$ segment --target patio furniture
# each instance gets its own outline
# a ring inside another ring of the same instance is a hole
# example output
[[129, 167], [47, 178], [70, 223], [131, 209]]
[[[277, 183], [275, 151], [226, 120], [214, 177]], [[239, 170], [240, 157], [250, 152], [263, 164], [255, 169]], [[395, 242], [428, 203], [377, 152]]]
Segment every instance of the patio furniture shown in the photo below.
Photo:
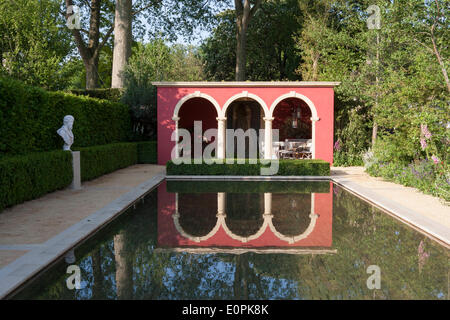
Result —
[[281, 152], [280, 158], [301, 159], [312, 159], [311, 145], [312, 147], [312, 139], [286, 139], [284, 144], [286, 149]]

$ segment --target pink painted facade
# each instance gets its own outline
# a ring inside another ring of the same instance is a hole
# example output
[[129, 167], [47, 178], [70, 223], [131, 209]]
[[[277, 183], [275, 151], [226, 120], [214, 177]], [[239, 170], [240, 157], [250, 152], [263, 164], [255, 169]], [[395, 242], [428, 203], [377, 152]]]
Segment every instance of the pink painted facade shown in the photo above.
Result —
[[[218, 120], [212, 117], [226, 118], [226, 110], [232, 102], [243, 97], [249, 98], [258, 102], [262, 109], [261, 117], [266, 120], [274, 117], [274, 110], [281, 101], [291, 98], [299, 99], [310, 108], [311, 114], [314, 151], [313, 159], [322, 159], [333, 164], [334, 103], [334, 87], [340, 83], [324, 82], [269, 82], [265, 83], [257, 82], [187, 82], [183, 83], [171, 82], [154, 83], [157, 87], [157, 108], [158, 164], [164, 165], [171, 157], [171, 152], [175, 145], [171, 138], [172, 134], [182, 120], [183, 114], [189, 114], [193, 117], [208, 115], [208, 127], [218, 127], [213, 122]], [[189, 103], [194, 97], [199, 102], [203, 99], [204, 103]]]

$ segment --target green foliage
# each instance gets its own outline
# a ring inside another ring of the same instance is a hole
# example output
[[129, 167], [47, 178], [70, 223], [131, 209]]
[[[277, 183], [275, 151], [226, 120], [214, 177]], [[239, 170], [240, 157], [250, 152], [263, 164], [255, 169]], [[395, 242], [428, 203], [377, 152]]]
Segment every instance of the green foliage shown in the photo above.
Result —
[[368, 167], [367, 172], [373, 176], [380, 176], [387, 180], [402, 184], [406, 186], [414, 187], [425, 193], [440, 197], [446, 201], [450, 201], [450, 182], [449, 165], [443, 162], [436, 163], [432, 160], [422, 160], [409, 163], [410, 164], [395, 162], [376, 162], [372, 165]]
[[[247, 34], [246, 54], [247, 58], [246, 72], [248, 80], [259, 81], [282, 80], [297, 80], [301, 77], [294, 73], [301, 59], [296, 51], [293, 36], [301, 27], [301, 14], [297, 1], [287, 0], [278, 0], [276, 1], [263, 1], [260, 8], [250, 22]], [[211, 37], [207, 39], [201, 47], [201, 53], [208, 79], [219, 81], [231, 81], [235, 80], [236, 48], [236, 20], [234, 10], [227, 10], [218, 15], [218, 21]]]
[[86, 96], [93, 98], [101, 99], [110, 101], [115, 102], [120, 102], [122, 98], [123, 92], [123, 90], [118, 88], [109, 88], [105, 89], [92, 89], [88, 90], [82, 89], [74, 89], [70, 90], [70, 93], [77, 95]]
[[138, 160], [137, 145], [136, 143], [117, 143], [113, 144], [103, 145], [75, 149], [74, 151], [80, 151], [81, 179], [82, 181], [91, 180], [100, 176], [131, 165], [136, 164]]
[[[256, 176], [261, 175], [261, 167], [270, 167], [270, 164], [263, 164], [258, 161], [257, 163], [250, 163], [250, 159], [245, 159], [245, 164], [239, 164], [235, 161], [233, 164], [221, 163], [205, 164], [207, 163], [197, 164], [192, 163], [184, 164], [184, 163], [176, 165], [172, 161], [168, 161], [166, 165], [166, 170], [168, 175], [226, 175], [249, 176]], [[285, 176], [292, 176], [296, 175], [301, 176], [328, 176], [330, 173], [330, 165], [328, 162], [321, 160], [287, 160], [283, 159], [279, 161], [279, 169], [276, 175]]]
[[44, 87], [52, 90], [63, 89], [67, 84], [68, 74], [66, 69], [61, 67], [65, 58], [73, 48], [70, 30], [64, 27], [65, 22], [63, 16], [59, 13], [60, 1], [54, 0], [31, 1], [27, 0], [1, 0], [0, 5], [0, 75], [7, 75], [24, 81], [29, 84]]
[[0, 159], [0, 211], [7, 207], [29, 200], [34, 199], [48, 193], [68, 186], [72, 181], [73, 174], [72, 171], [72, 156], [70, 152], [58, 151], [50, 151], [52, 152], [33, 153], [21, 156], [17, 156], [7, 157]]
[[141, 142], [137, 142], [137, 144], [138, 163], [155, 164], [157, 163], [157, 142], [155, 141], [143, 141]]
[[14, 154], [61, 149], [63, 144], [62, 140], [56, 132], [62, 125], [62, 120], [65, 115], [73, 115], [75, 119], [73, 130], [75, 138], [73, 147], [83, 147], [125, 141], [129, 138], [131, 127], [130, 114], [127, 106], [122, 104], [59, 92], [48, 92], [38, 88], [29, 86], [17, 81], [4, 78], [0, 78], [0, 156], [6, 154]]
[[166, 45], [163, 39], [158, 38], [146, 44], [137, 43], [129, 60], [125, 73], [125, 90], [123, 95], [122, 102], [130, 106], [132, 114], [134, 140], [154, 140], [156, 137], [156, 87], [152, 86], [151, 81], [194, 81], [203, 79], [201, 64], [193, 47], [189, 46], [176, 45], [170, 46]]

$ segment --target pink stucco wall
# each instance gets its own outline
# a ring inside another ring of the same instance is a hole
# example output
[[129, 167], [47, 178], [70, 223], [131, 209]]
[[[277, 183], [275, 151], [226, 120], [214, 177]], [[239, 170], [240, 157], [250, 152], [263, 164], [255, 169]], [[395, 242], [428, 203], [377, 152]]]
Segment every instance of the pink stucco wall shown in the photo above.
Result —
[[242, 87], [169, 87], [159, 86], [157, 93], [157, 111], [158, 133], [158, 164], [164, 165], [171, 157], [171, 151], [174, 147], [174, 143], [171, 139], [171, 135], [175, 127], [175, 123], [172, 119], [175, 107], [179, 100], [185, 96], [194, 93], [198, 91], [214, 98], [222, 109], [228, 99], [235, 95], [246, 91], [259, 97], [264, 101], [269, 109], [274, 101], [279, 97], [294, 91], [309, 98], [315, 106], [318, 116], [320, 120], [316, 122], [315, 134], [316, 144], [315, 148], [316, 152], [316, 159], [322, 159], [331, 163], [333, 162], [333, 143], [334, 121], [334, 91], [332, 87]]

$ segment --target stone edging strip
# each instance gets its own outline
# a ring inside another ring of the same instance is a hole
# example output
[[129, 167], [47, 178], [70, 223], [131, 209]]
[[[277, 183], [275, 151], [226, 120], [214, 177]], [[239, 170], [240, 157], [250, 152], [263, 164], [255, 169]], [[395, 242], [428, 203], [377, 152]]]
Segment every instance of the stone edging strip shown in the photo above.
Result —
[[0, 269], [0, 299], [4, 298], [11, 293], [26, 281], [63, 255], [89, 236], [120, 214], [138, 199], [144, 196], [165, 179], [164, 174], [158, 174], [118, 198], [99, 210], [40, 245], [36, 248], [25, 254], [11, 263]]
[[446, 248], [450, 247], [450, 229], [427, 217], [419, 213], [385, 197], [381, 196], [367, 188], [360, 185], [346, 178], [334, 177], [333, 176], [332, 181], [341, 186], [372, 204], [388, 212], [393, 216], [398, 218], [404, 222], [418, 230], [423, 232], [442, 243]]
[[166, 175], [166, 180], [212, 180], [221, 181], [225, 180], [230, 181], [243, 181], [241, 180], [250, 181], [305, 181], [332, 180], [332, 176], [228, 176], [202, 175]]

